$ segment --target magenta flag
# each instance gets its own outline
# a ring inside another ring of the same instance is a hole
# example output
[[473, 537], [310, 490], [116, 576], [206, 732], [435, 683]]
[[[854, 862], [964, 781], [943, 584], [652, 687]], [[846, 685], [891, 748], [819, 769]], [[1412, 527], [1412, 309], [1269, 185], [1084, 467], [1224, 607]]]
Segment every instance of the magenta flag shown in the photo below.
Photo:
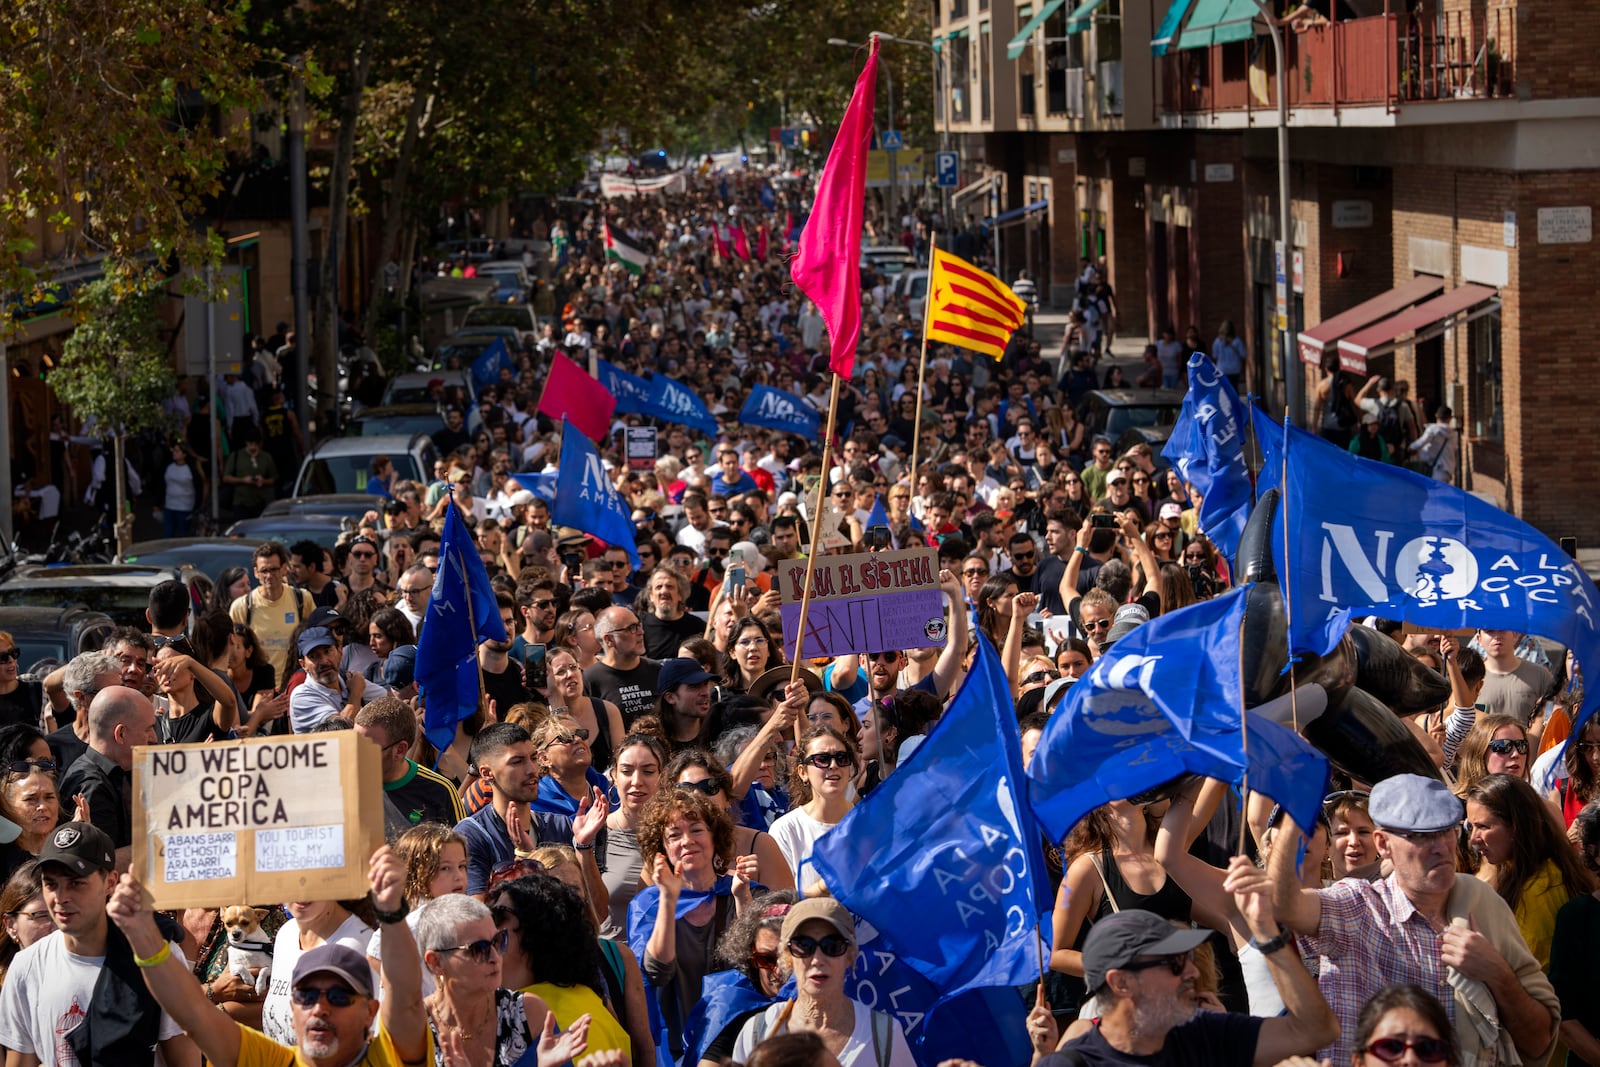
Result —
[[600, 383], [561, 355], [557, 354], [552, 357], [550, 370], [537, 410], [555, 419], [566, 418], [592, 440], [599, 442], [607, 437], [616, 403], [614, 396]]
[[758, 261], [764, 262], [768, 259], [769, 251], [769, 236], [767, 227], [764, 223], [757, 231], [756, 257]]
[[791, 274], [797, 286], [816, 303], [830, 337], [830, 369], [847, 379], [851, 376], [861, 330], [860, 254], [864, 209], [865, 175], [874, 107], [879, 43], [875, 35], [870, 42], [868, 58], [857, 82], [818, 183], [810, 217], [801, 236], [799, 252], [792, 261]]
[[742, 260], [748, 262], [751, 258], [747, 232], [742, 224], [732, 227], [732, 241], [734, 253]]
[[723, 237], [721, 225], [713, 221], [712, 228], [712, 234], [716, 253], [719, 258], [726, 261], [731, 259], [730, 249]]

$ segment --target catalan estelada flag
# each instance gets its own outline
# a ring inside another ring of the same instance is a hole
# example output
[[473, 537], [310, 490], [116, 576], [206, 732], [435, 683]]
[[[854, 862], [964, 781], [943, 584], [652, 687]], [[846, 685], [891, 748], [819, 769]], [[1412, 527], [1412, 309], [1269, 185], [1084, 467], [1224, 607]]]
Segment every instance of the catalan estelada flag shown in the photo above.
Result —
[[1002, 357], [1012, 334], [1025, 321], [1026, 305], [1003, 281], [962, 259], [935, 248], [933, 254], [926, 334], [928, 340], [947, 343], [984, 353], [997, 360]]

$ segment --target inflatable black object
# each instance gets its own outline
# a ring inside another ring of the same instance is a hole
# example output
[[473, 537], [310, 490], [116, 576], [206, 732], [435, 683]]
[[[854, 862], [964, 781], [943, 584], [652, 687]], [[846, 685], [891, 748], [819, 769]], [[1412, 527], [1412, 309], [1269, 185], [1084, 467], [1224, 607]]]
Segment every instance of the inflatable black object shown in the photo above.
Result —
[[1301, 734], [1358, 782], [1374, 783], [1404, 772], [1439, 778], [1439, 770], [1399, 715], [1421, 712], [1438, 706], [1450, 696], [1450, 685], [1437, 673], [1415, 659], [1386, 634], [1354, 624], [1331, 652], [1324, 657], [1304, 656], [1296, 665], [1294, 681], [1299, 687], [1291, 705], [1286, 613], [1270, 549], [1280, 495], [1274, 488], [1259, 499], [1241, 538], [1237, 557], [1239, 578], [1254, 583], [1249, 592], [1241, 637], [1245, 706], [1287, 726], [1297, 720]]

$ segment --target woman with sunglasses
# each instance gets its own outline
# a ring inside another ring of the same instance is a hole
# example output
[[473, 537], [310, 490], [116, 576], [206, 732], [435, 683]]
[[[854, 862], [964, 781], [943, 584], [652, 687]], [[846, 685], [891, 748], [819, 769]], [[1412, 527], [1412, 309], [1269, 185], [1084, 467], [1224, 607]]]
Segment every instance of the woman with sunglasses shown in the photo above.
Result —
[[714, 968], [713, 947], [737, 916], [751, 905], [750, 882], [735, 863], [733, 823], [726, 813], [698, 791], [663, 788], [646, 808], [639, 836], [645, 867], [653, 884], [644, 887], [629, 905], [628, 945], [640, 959], [646, 981], [646, 996], [656, 1005], [651, 1018], [659, 1020], [655, 1044], [680, 1062], [685, 1048], [685, 1029], [691, 1010], [701, 997], [704, 977]]
[[534, 753], [541, 775], [536, 799], [532, 803], [533, 810], [569, 816], [576, 816], [584, 799], [592, 798], [597, 792], [603, 795], [611, 793], [611, 784], [592, 766], [592, 754], [589, 746], [590, 730], [578, 725], [573, 717], [563, 712], [556, 712], [547, 717], [532, 730]]
[[797, 888], [803, 892], [818, 878], [811, 864], [811, 855], [816, 841], [844, 818], [854, 804], [855, 790], [853, 779], [859, 762], [856, 744], [845, 735], [830, 727], [815, 727], [805, 733], [800, 744], [798, 766], [791, 783], [796, 807], [773, 824], [771, 833], [787, 860]]
[[[21, 834], [13, 841], [0, 846], [0, 877], [7, 877], [35, 857], [47, 837], [62, 820], [58, 786], [59, 772], [43, 734], [35, 728], [20, 724], [10, 724], [0, 728], [0, 769], [4, 770], [0, 784], [0, 814], [21, 828]], [[88, 821], [86, 805], [76, 804], [77, 817]]]
[[781, 930], [786, 915], [802, 899], [794, 890], [770, 892], [754, 898], [751, 908], [737, 918], [716, 946], [717, 960], [727, 968], [707, 975], [702, 998], [695, 1008], [686, 1029], [686, 1053], [683, 1063], [706, 1067], [718, 1067], [729, 1060], [736, 1040], [746, 1021], [778, 999], [786, 974], [781, 963]]
[[[434, 1067], [445, 1067], [448, 1047], [450, 1067], [497, 1067], [501, 1064], [515, 1064], [537, 1040], [534, 1035], [543, 1029], [550, 1008], [536, 995], [502, 987], [503, 960], [510, 933], [496, 927], [490, 908], [481, 902], [460, 894], [450, 894], [433, 899], [417, 921], [416, 938], [425, 973], [433, 979], [434, 990], [424, 995], [424, 1006], [434, 1038]], [[562, 1036], [576, 1044], [587, 1033], [588, 1025], [581, 1019]]]
[[781, 648], [763, 623], [753, 615], [746, 615], [736, 621], [730, 634], [729, 644], [725, 654], [722, 673], [724, 687], [730, 692], [741, 693], [749, 692], [751, 685], [771, 667], [781, 666], [784, 662]]
[[1365, 1003], [1357, 1020], [1351, 1067], [1416, 1067], [1420, 1065], [1456, 1067], [1460, 1058], [1449, 1017], [1437, 999], [1416, 985], [1398, 984], [1383, 988]]
[[0, 724], [19, 723], [35, 726], [43, 725], [44, 693], [41, 681], [19, 679], [21, 651], [10, 634], [0, 630]]
[[734, 821], [734, 846], [735, 863], [750, 882], [771, 889], [791, 889], [795, 887], [785, 856], [769, 833], [739, 824], [732, 800], [733, 780], [721, 762], [703, 748], [688, 748], [678, 752], [668, 765], [665, 778], [679, 789], [698, 792], [720, 808]]
[[1491, 774], [1506, 774], [1526, 780], [1530, 763], [1527, 730], [1515, 717], [1501, 714], [1487, 715], [1480, 714], [1458, 752], [1456, 767], [1456, 795], [1463, 796], [1480, 779]]
[[602, 771], [609, 769], [613, 759], [613, 741], [624, 736], [623, 720], [618, 705], [602, 698], [586, 696], [583, 691], [583, 674], [579, 658], [566, 649], [552, 648], [549, 653], [546, 666], [549, 684], [545, 692], [552, 710], [563, 709], [584, 732], [588, 741], [592, 767]]
[[802, 901], [787, 912], [779, 933], [780, 959], [795, 981], [795, 997], [773, 1004], [747, 1021], [735, 1041], [732, 1056], [736, 1062], [746, 1062], [757, 1045], [770, 1036], [802, 1032], [816, 1033], [840, 1067], [914, 1067], [915, 1062], [898, 1021], [890, 1014], [875, 1010], [845, 994], [844, 981], [856, 963], [858, 953], [854, 920], [844, 906], [832, 898], [817, 898]]
[[1512, 910], [1526, 944], [1542, 967], [1548, 970], [1557, 913], [1568, 900], [1594, 892], [1597, 882], [1567, 841], [1552, 809], [1524, 779], [1493, 773], [1476, 781], [1465, 793], [1469, 845], [1485, 864], [1478, 876], [1489, 883]]

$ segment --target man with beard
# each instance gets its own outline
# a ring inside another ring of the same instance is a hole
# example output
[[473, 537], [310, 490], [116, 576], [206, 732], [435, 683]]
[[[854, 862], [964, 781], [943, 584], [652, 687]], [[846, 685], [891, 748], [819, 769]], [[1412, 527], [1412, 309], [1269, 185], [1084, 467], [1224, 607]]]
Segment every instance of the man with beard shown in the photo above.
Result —
[[681, 749], [704, 744], [717, 732], [710, 720], [711, 689], [714, 678], [692, 658], [673, 658], [662, 662], [659, 673], [660, 699], [657, 714], [667, 735], [669, 750], [674, 753]]
[[658, 660], [674, 657], [683, 641], [703, 635], [704, 626], [699, 619], [687, 613], [683, 590], [688, 584], [670, 565], [662, 564], [651, 573], [646, 590], [648, 610], [639, 616], [644, 629], [645, 654]]
[[[1097, 1017], [1089, 1030], [1061, 1045], [1066, 1061], [1090, 1067], [1119, 1067], [1136, 1064], [1175, 1067], [1227, 1064], [1269, 1067], [1293, 1056], [1308, 1055], [1338, 1034], [1339, 1024], [1295, 951], [1293, 939], [1275, 922], [1272, 879], [1243, 856], [1234, 856], [1224, 882], [1283, 1001], [1286, 1014], [1267, 1019], [1222, 1011], [1212, 997], [1197, 994], [1194, 952], [1211, 932], [1176, 927], [1154, 913], [1129, 908], [1093, 924], [1082, 950], [1085, 984], [1097, 1004]], [[1041, 1001], [1027, 1019], [1035, 1049], [1047, 1053], [1054, 1044], [1055, 1025], [1049, 1007]]]
[[541, 772], [530, 734], [522, 726], [505, 722], [488, 725], [473, 739], [468, 758], [473, 773], [491, 789], [490, 802], [454, 826], [467, 841], [468, 863], [467, 893], [483, 899], [493, 869], [544, 844], [570, 844], [578, 851], [591, 894], [607, 892], [594, 861], [594, 841], [604, 826], [609, 807], [602, 793], [597, 801], [584, 800], [576, 817], [531, 809], [530, 803], [536, 799]]
[[644, 656], [645, 646], [644, 627], [632, 611], [624, 607], [612, 607], [599, 612], [596, 618], [594, 635], [600, 646], [599, 659], [584, 672], [585, 691], [592, 697], [607, 700], [617, 705], [623, 716], [625, 726], [631, 726], [635, 719], [654, 710], [659, 689], [657, 684], [660, 662]]
[[368, 861], [370, 897], [379, 925], [381, 990], [375, 988], [369, 961], [358, 949], [332, 941], [305, 951], [295, 963], [290, 981], [295, 1047], [284, 1046], [218, 1010], [179, 955], [163, 941], [152, 911], [143, 900], [144, 887], [133, 876], [124, 876], [105, 909], [125, 937], [154, 999], [189, 1036], [212, 1067], [341, 1067], [359, 1062], [364, 1067], [395, 1067], [432, 1061], [434, 1052], [422, 997], [420, 953], [406, 920], [405, 863], [388, 846], [381, 846]]
[[[499, 716], [503, 716], [510, 708], [533, 699], [525, 681], [521, 664], [510, 661], [511, 640], [499, 641], [484, 638], [479, 645], [478, 656], [484, 691]], [[508, 637], [517, 633], [518, 626], [514, 599], [508, 593], [500, 592], [496, 594], [497, 606]]]
[[345, 678], [340, 677], [340, 648], [330, 628], [322, 626], [307, 628], [300, 636], [298, 643], [301, 665], [306, 675], [304, 682], [295, 688], [290, 698], [289, 711], [293, 733], [305, 733], [330, 716], [339, 715], [351, 719], [364, 703], [388, 692], [381, 685], [367, 681], [359, 671], [351, 670]]

